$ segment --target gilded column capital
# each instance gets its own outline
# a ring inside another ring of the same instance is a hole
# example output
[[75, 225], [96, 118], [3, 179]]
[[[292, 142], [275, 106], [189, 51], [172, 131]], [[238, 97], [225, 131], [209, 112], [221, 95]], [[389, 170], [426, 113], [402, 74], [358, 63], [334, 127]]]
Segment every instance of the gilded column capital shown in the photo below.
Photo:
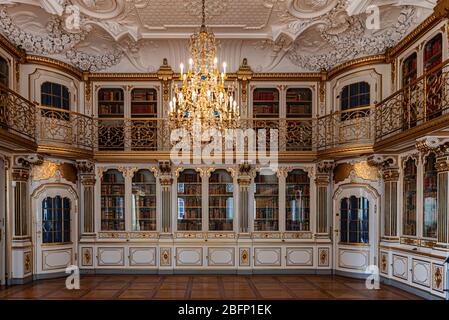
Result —
[[382, 177], [385, 181], [399, 181], [399, 173], [398, 160], [397, 156], [387, 155], [374, 155], [369, 157], [367, 161], [370, 166], [376, 167], [381, 171]]
[[322, 175], [324, 174], [329, 175], [335, 167], [335, 162], [332, 160], [324, 160], [317, 163], [317, 173], [318, 175]]
[[26, 168], [14, 168], [12, 172], [12, 177], [13, 181], [20, 182], [27, 182], [30, 176], [30, 169]]
[[417, 140], [415, 147], [419, 151], [421, 155], [424, 155], [433, 152], [438, 156], [443, 156], [449, 154], [449, 137], [428, 136]]
[[88, 174], [84, 175], [81, 175], [81, 181], [82, 185], [86, 187], [89, 186], [94, 186], [96, 182], [95, 176], [92, 174]]
[[91, 161], [87, 160], [77, 160], [76, 165], [75, 165], [80, 175], [94, 175], [95, 173], [95, 163]]
[[32, 164], [33, 165], [40, 165], [42, 164], [44, 159], [42, 155], [36, 154], [30, 154], [26, 155], [19, 155], [14, 158], [14, 167], [16, 168], [27, 169], [31, 169]]
[[173, 183], [172, 169], [170, 161], [160, 161], [158, 164], [158, 174], [160, 183], [163, 188], [166, 187], [171, 186]]
[[382, 171], [382, 176], [385, 182], [386, 181], [399, 181], [399, 168], [387, 168]]
[[438, 172], [449, 172], [449, 156], [445, 156], [443, 157], [439, 157], [436, 162], [436, 168]]

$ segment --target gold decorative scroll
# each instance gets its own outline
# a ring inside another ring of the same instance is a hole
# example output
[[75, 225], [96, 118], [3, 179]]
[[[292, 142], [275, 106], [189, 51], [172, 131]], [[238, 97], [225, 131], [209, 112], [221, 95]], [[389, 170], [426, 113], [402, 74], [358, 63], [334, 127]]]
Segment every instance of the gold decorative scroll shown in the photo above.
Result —
[[348, 178], [352, 171], [354, 171], [356, 176], [364, 180], [377, 181], [379, 177], [379, 173], [376, 167], [369, 166], [367, 161], [361, 161], [353, 165], [348, 163], [338, 164], [334, 170], [334, 182], [337, 183], [341, 182]]
[[32, 179], [37, 181], [42, 180], [47, 180], [55, 177], [57, 172], [59, 171], [62, 178], [75, 184], [77, 181], [77, 170], [73, 164], [67, 163], [58, 164], [49, 160], [45, 160], [41, 165], [37, 166], [33, 166], [32, 173]]

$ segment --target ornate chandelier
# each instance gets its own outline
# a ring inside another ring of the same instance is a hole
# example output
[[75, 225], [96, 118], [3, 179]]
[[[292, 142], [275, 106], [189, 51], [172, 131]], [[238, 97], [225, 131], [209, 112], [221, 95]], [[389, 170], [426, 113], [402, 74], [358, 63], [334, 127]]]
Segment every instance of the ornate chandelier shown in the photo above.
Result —
[[190, 47], [191, 57], [189, 61], [189, 67], [184, 74], [184, 66], [181, 62], [180, 85], [174, 85], [173, 91], [174, 97], [170, 104], [169, 116], [172, 129], [179, 129], [184, 128], [191, 132], [195, 129], [203, 130], [214, 129], [220, 130], [234, 128], [238, 127], [239, 113], [239, 107], [237, 103], [235, 94], [237, 86], [236, 82], [228, 86], [224, 85], [227, 78], [226, 71], [226, 62], [223, 62], [223, 68], [221, 73], [217, 66], [218, 60], [216, 56], [216, 41], [215, 36], [212, 32], [208, 31], [205, 25], [205, 0], [202, 0], [202, 24], [199, 31], [191, 36], [190, 41]]

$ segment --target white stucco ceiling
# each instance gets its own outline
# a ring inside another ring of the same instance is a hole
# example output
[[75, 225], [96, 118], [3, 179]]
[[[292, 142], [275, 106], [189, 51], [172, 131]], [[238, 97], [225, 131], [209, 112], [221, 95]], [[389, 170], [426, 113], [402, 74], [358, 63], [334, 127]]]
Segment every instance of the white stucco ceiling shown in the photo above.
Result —
[[[354, 58], [384, 52], [386, 48], [395, 44], [432, 13], [436, 0], [206, 0], [207, 24], [219, 38], [219, 59], [227, 61], [231, 70], [236, 70], [244, 57], [248, 59], [249, 63], [256, 71], [280, 72], [317, 71], [321, 69], [328, 69], [338, 64]], [[86, 70], [113, 72], [142, 72], [155, 71], [161, 64], [163, 58], [167, 58], [175, 70], [179, 62], [188, 60], [187, 39], [201, 22], [201, 0], [0, 0], [1, 11], [0, 32], [30, 53], [58, 58]], [[380, 8], [380, 29], [366, 29], [367, 8], [374, 4]], [[66, 22], [70, 16], [70, 5], [80, 9], [80, 28], [67, 28]]]

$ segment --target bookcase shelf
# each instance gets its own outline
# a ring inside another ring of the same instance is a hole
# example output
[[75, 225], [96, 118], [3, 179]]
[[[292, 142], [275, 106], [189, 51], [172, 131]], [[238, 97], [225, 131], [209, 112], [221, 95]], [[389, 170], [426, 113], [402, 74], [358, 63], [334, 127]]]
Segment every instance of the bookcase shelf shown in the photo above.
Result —
[[403, 206], [403, 211], [404, 215], [403, 220], [403, 234], [407, 236], [416, 236], [416, 224], [417, 214], [416, 210], [417, 200], [417, 167], [414, 159], [409, 158], [405, 163], [403, 181], [403, 197], [404, 201]]
[[233, 229], [234, 206], [233, 199], [233, 193], [234, 189], [232, 176], [226, 170], [215, 170], [209, 179], [209, 231], [232, 231]]
[[115, 117], [124, 117], [124, 93], [122, 89], [118, 88], [101, 88], [98, 92], [98, 115], [100, 118]]
[[125, 230], [125, 182], [122, 173], [117, 170], [112, 169], [105, 172], [102, 178], [101, 193], [101, 230], [106, 231], [121, 231]]
[[134, 88], [131, 93], [131, 117], [157, 117], [157, 90], [150, 88]]
[[289, 173], [286, 179], [286, 231], [310, 231], [310, 180], [307, 173], [302, 170], [294, 170]]
[[201, 177], [195, 170], [187, 169], [180, 173], [177, 183], [177, 198], [178, 210], [177, 219], [178, 217], [177, 226], [178, 231], [202, 231], [202, 188]]
[[287, 118], [312, 118], [312, 110], [313, 100], [312, 90], [305, 88], [289, 88], [286, 93], [286, 112]]
[[278, 179], [276, 175], [261, 175], [259, 172], [254, 179], [254, 231], [279, 231], [279, 190]]
[[274, 88], [256, 88], [253, 93], [253, 114], [255, 118], [274, 118], [279, 117], [279, 91]]
[[132, 198], [133, 204], [132, 208], [133, 224], [133, 231], [156, 231], [157, 229], [156, 223], [157, 217], [157, 213], [156, 206], [157, 208], [156, 187], [156, 179], [151, 171], [142, 169], [136, 172], [132, 181]]

